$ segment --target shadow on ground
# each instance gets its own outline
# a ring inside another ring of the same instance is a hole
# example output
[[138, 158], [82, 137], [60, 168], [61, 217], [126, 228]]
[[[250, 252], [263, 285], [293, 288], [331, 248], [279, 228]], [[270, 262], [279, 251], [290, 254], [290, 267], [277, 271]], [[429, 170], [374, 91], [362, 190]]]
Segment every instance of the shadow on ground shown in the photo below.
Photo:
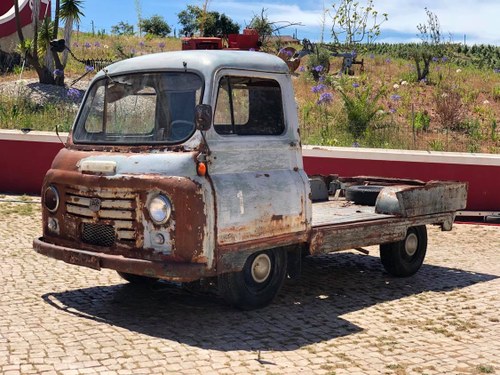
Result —
[[286, 351], [361, 331], [361, 328], [341, 318], [343, 314], [360, 310], [379, 303], [395, 300], [428, 291], [440, 292], [458, 289], [497, 278], [497, 276], [429, 265], [425, 265], [414, 277], [402, 279], [394, 278], [383, 272], [378, 257], [344, 253], [335, 255], [304, 259], [302, 278], [297, 282], [287, 282], [273, 304], [266, 308], [255, 311], [244, 312], [230, 308], [213, 292], [189, 292], [176, 285], [162, 282], [148, 288], [140, 288], [126, 283], [108, 286], [101, 286], [46, 294], [42, 297], [47, 303], [66, 312], [85, 318], [103, 322], [155, 337], [163, 338], [206, 349], [223, 350], [265, 350]]

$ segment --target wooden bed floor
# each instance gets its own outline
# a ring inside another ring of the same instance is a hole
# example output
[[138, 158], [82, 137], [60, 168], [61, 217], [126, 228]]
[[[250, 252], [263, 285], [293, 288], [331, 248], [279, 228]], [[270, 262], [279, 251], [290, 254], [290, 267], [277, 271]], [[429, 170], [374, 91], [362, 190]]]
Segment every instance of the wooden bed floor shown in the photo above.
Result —
[[350, 223], [355, 222], [376, 220], [390, 218], [396, 216], [375, 213], [375, 207], [369, 206], [357, 205], [342, 198], [338, 198], [323, 202], [312, 203], [312, 226], [314, 227], [326, 225]]

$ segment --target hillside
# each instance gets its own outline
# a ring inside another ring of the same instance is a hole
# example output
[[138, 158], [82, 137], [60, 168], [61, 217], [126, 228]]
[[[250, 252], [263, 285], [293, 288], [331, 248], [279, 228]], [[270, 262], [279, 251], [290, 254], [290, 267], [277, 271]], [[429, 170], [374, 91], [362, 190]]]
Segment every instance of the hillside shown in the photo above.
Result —
[[[307, 67], [307, 57], [301, 61], [301, 67], [293, 74], [299, 113], [299, 120], [304, 143], [340, 146], [360, 145], [365, 147], [500, 153], [500, 70], [496, 66], [500, 48], [490, 46], [455, 49], [447, 56], [436, 56], [431, 65], [431, 73], [426, 82], [415, 82], [414, 63], [401, 55], [401, 45], [380, 45], [357, 58], [364, 60], [364, 72], [360, 72], [359, 66], [354, 67], [355, 76], [338, 75], [343, 59], [331, 57], [329, 71], [321, 70], [319, 80], [315, 80]], [[33, 71], [17, 69], [0, 77], [0, 128], [28, 128], [54, 131], [56, 118], [61, 129], [68, 131], [84, 89], [95, 72], [86, 72], [88, 64], [112, 61], [143, 54], [180, 49], [180, 39], [175, 39], [99, 36], [80, 34], [75, 37], [71, 47], [77, 60], [90, 60], [85, 64], [70, 57], [66, 73], [66, 88], [62, 90], [37, 84]], [[370, 110], [374, 113], [364, 131], [352, 127], [353, 119], [363, 118]], [[345, 100], [351, 100], [351, 109], [346, 111]], [[72, 91], [71, 83], [79, 79]], [[25, 81], [16, 83], [20, 77]]]

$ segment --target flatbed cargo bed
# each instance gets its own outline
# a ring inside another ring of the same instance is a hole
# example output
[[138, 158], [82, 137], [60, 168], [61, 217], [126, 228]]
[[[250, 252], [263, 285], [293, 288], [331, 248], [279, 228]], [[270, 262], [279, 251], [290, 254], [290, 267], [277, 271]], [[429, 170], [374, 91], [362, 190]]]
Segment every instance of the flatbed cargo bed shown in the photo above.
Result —
[[312, 203], [312, 233], [310, 239], [310, 254], [318, 254], [357, 248], [373, 245], [396, 242], [405, 239], [409, 228], [419, 226], [433, 224], [441, 226], [442, 230], [451, 230], [456, 210], [465, 204], [466, 185], [462, 183], [450, 182], [432, 182], [427, 184], [413, 185], [401, 184], [389, 185], [383, 188], [374, 206], [357, 204], [342, 197], [330, 196], [328, 201]]

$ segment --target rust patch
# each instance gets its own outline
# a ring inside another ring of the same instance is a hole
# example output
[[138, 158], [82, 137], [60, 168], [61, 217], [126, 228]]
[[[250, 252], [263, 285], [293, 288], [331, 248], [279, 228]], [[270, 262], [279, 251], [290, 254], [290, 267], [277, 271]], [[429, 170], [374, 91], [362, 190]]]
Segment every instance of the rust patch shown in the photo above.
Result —
[[[205, 206], [201, 184], [184, 177], [151, 175], [153, 174], [112, 178], [96, 175], [84, 175], [78, 172], [77, 167], [78, 161], [90, 155], [86, 152], [62, 150], [53, 162], [52, 168], [45, 177], [44, 184], [53, 183], [59, 191], [61, 204], [57, 212], [49, 216], [56, 218], [60, 226], [59, 234], [52, 234], [48, 229], [48, 212], [43, 210], [43, 223], [44, 239], [50, 243], [70, 248], [93, 252], [158, 262], [189, 263], [206, 263], [207, 261], [203, 253], [206, 221]], [[154, 225], [155, 229], [169, 233], [172, 248], [170, 253], [164, 253], [151, 248], [144, 248], [144, 220], [149, 220], [149, 214], [145, 206], [148, 194], [152, 191], [157, 191], [165, 194], [171, 199], [173, 206], [171, 218], [165, 225]], [[84, 223], [97, 224], [114, 228], [117, 237], [111, 246], [96, 245], [82, 242], [82, 227]], [[68, 202], [77, 203], [86, 202], [93, 198], [121, 202], [126, 208], [112, 211], [109, 217], [103, 217], [102, 209], [94, 213], [87, 208], [67, 210]], [[75, 194], [72, 199], [69, 194]]]

